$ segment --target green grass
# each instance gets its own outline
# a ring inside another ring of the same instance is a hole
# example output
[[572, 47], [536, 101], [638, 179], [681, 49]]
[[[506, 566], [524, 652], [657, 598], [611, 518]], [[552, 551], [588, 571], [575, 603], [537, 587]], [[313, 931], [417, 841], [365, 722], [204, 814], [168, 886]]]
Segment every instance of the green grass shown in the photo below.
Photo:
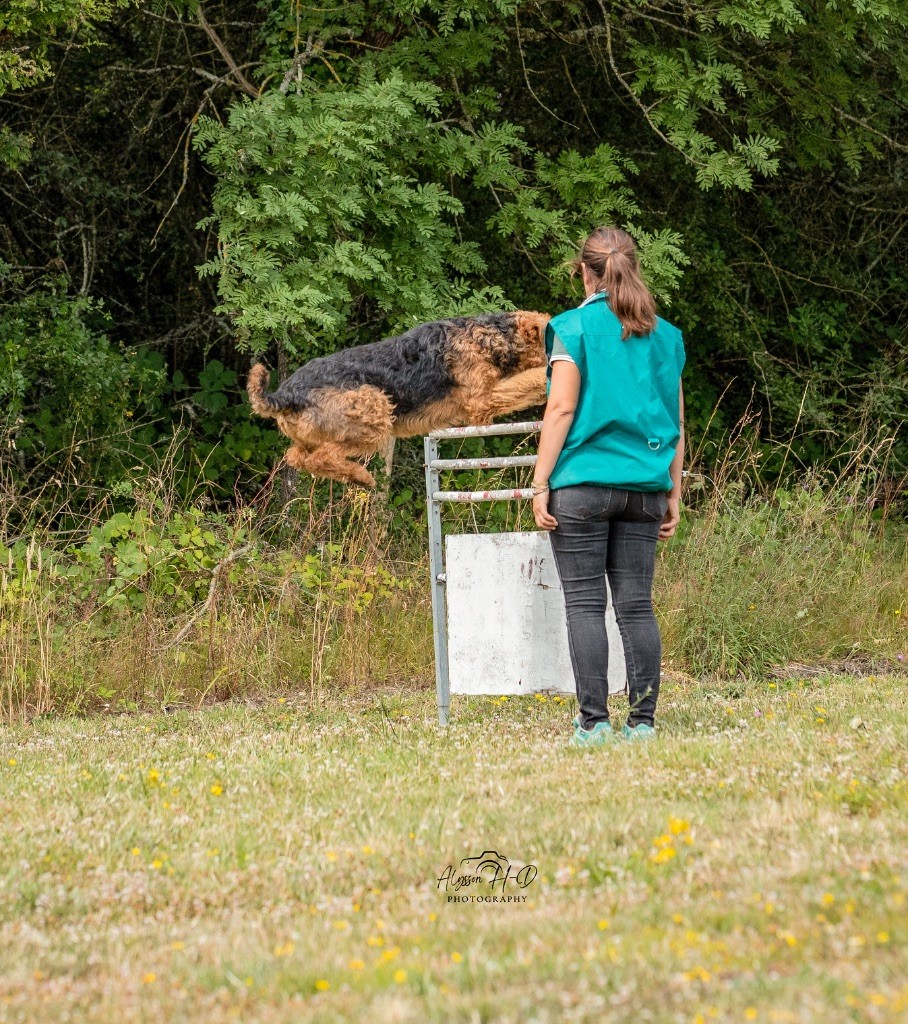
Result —
[[[903, 677], [664, 685], [658, 741], [578, 752], [565, 747], [573, 707], [564, 699], [455, 699], [451, 727], [437, 729], [432, 692], [385, 688], [363, 697], [341, 692], [318, 702], [302, 695], [167, 714], [38, 718], [0, 732], [0, 1021], [121, 1023], [129, 1021], [404, 1022], [705, 1021], [879, 1022], [903, 1020], [908, 1004], [904, 967], [908, 832], [908, 701]], [[522, 904], [451, 904], [437, 885], [443, 868], [485, 849], [539, 868]]]

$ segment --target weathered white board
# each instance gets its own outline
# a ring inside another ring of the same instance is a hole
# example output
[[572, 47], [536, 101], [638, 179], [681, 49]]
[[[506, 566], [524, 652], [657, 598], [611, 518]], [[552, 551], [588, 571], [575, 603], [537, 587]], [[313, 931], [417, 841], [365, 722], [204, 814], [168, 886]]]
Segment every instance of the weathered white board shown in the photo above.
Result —
[[[569, 653], [564, 600], [548, 534], [541, 532], [448, 535], [445, 539], [445, 565], [448, 618], [448, 660], [451, 693], [480, 695], [523, 694], [539, 692], [576, 692]], [[610, 600], [605, 617], [609, 643], [609, 693], [626, 693], [626, 669], [623, 646]]]

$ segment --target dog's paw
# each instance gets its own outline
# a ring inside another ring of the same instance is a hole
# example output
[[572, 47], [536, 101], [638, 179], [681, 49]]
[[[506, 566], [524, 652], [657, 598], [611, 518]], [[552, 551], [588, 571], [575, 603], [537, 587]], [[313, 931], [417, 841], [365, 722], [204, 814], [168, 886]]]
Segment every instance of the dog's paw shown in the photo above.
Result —
[[288, 465], [294, 469], [302, 471], [306, 468], [305, 464], [308, 453], [297, 447], [291, 447], [286, 453], [285, 458]]
[[370, 491], [374, 490], [376, 486], [376, 482], [374, 476], [363, 468], [361, 473], [357, 472], [351, 472], [351, 477], [350, 482]]

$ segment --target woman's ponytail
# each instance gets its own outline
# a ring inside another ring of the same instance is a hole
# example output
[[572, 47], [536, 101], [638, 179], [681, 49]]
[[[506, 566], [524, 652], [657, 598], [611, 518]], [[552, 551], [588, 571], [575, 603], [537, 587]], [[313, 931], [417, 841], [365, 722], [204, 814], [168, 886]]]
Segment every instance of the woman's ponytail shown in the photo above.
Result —
[[598, 288], [607, 292], [610, 308], [623, 325], [622, 338], [648, 335], [656, 326], [655, 300], [640, 275], [635, 243], [625, 231], [617, 228], [601, 227], [594, 231], [586, 240], [574, 265], [575, 273], [584, 263], [598, 282]]

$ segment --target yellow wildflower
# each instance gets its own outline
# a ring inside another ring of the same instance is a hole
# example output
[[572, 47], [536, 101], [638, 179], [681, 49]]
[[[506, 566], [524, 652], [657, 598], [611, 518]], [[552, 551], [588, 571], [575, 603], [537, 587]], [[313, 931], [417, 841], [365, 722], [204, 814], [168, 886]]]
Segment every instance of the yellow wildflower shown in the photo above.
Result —
[[656, 853], [650, 855], [650, 861], [656, 864], [663, 864], [670, 860], [676, 856], [676, 851], [674, 847], [670, 846], [665, 846], [657, 851]]
[[705, 983], [711, 981], [711, 975], [709, 971], [702, 967], [699, 966], [684, 972], [684, 979], [690, 981], [699, 980]]

